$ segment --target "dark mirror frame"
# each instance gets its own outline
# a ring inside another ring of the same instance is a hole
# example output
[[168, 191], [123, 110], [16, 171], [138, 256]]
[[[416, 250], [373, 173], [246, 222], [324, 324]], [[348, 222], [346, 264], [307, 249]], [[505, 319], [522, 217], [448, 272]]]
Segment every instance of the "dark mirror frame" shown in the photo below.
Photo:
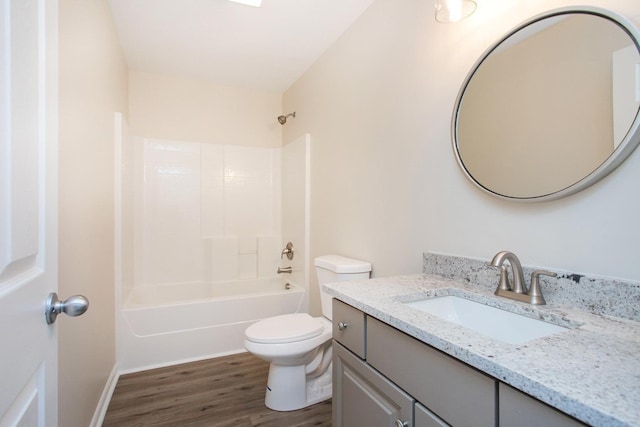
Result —
[[530, 25], [545, 19], [562, 15], [579, 13], [598, 16], [610, 20], [628, 34], [638, 50], [640, 51], [640, 31], [630, 21], [614, 12], [600, 8], [579, 6], [555, 9], [536, 16], [520, 24], [510, 31], [487, 49], [475, 63], [463, 83], [456, 99], [452, 120], [452, 138], [454, 154], [459, 165], [467, 177], [478, 187], [484, 191], [497, 197], [507, 200], [528, 202], [553, 200], [568, 196], [589, 187], [609, 174], [625, 160], [640, 143], [640, 109], [636, 114], [635, 118], [623, 140], [612, 153], [603, 163], [590, 173], [570, 186], [548, 194], [543, 194], [527, 197], [518, 197], [501, 194], [487, 187], [473, 177], [465, 166], [460, 153], [458, 143], [458, 123], [460, 107], [464, 97], [465, 91], [474, 75], [483, 62], [503, 42], [521, 30]]

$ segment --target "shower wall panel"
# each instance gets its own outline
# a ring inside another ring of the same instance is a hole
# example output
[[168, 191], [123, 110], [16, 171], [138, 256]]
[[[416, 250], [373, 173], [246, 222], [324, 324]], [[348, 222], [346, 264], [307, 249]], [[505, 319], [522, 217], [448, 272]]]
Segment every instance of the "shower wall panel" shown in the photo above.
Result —
[[[309, 252], [309, 242], [310, 180], [310, 146], [311, 138], [309, 134], [305, 134], [284, 146], [282, 150], [282, 229], [283, 245], [289, 241], [293, 242], [295, 253], [293, 260], [289, 261], [285, 258], [282, 265], [292, 266], [291, 279], [296, 283], [309, 284], [309, 274], [315, 271], [310, 265]], [[308, 288], [309, 292], [304, 294], [302, 310], [306, 312], [309, 310], [309, 294], [315, 292], [317, 287]]]
[[138, 285], [244, 279], [273, 276], [277, 267], [281, 217], [280, 206], [281, 197], [280, 148], [270, 148], [229, 146], [193, 142], [140, 139], [142, 143], [136, 159], [137, 175], [140, 182], [136, 198], [136, 261]]

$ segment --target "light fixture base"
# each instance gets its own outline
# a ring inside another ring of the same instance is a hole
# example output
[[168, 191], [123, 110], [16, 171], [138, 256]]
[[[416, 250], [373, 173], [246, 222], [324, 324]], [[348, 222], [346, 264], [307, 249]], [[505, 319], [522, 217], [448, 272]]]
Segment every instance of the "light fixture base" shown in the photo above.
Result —
[[228, 0], [230, 1], [241, 4], [256, 7], [260, 7], [262, 2], [262, 0]]

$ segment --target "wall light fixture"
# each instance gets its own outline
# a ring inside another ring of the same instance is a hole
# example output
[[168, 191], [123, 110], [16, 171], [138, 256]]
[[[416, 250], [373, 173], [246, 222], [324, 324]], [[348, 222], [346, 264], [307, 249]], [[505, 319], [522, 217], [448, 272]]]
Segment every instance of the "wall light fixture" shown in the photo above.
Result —
[[476, 9], [476, 2], [473, 0], [435, 0], [435, 20], [442, 23], [450, 23], [459, 21], [471, 15]]

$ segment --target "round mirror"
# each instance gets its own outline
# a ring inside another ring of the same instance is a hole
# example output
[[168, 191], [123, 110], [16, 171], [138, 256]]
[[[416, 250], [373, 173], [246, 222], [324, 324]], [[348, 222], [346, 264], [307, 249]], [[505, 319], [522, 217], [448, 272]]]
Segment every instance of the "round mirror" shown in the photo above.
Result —
[[610, 12], [594, 8], [564, 8], [536, 17], [520, 25], [486, 51], [474, 66], [461, 88], [454, 111], [452, 129], [454, 150], [459, 163], [468, 177], [482, 189], [503, 198], [527, 201], [553, 199], [572, 194], [598, 181], [618, 166], [640, 142], [639, 124], [640, 90], [640, 33], [629, 21]]

